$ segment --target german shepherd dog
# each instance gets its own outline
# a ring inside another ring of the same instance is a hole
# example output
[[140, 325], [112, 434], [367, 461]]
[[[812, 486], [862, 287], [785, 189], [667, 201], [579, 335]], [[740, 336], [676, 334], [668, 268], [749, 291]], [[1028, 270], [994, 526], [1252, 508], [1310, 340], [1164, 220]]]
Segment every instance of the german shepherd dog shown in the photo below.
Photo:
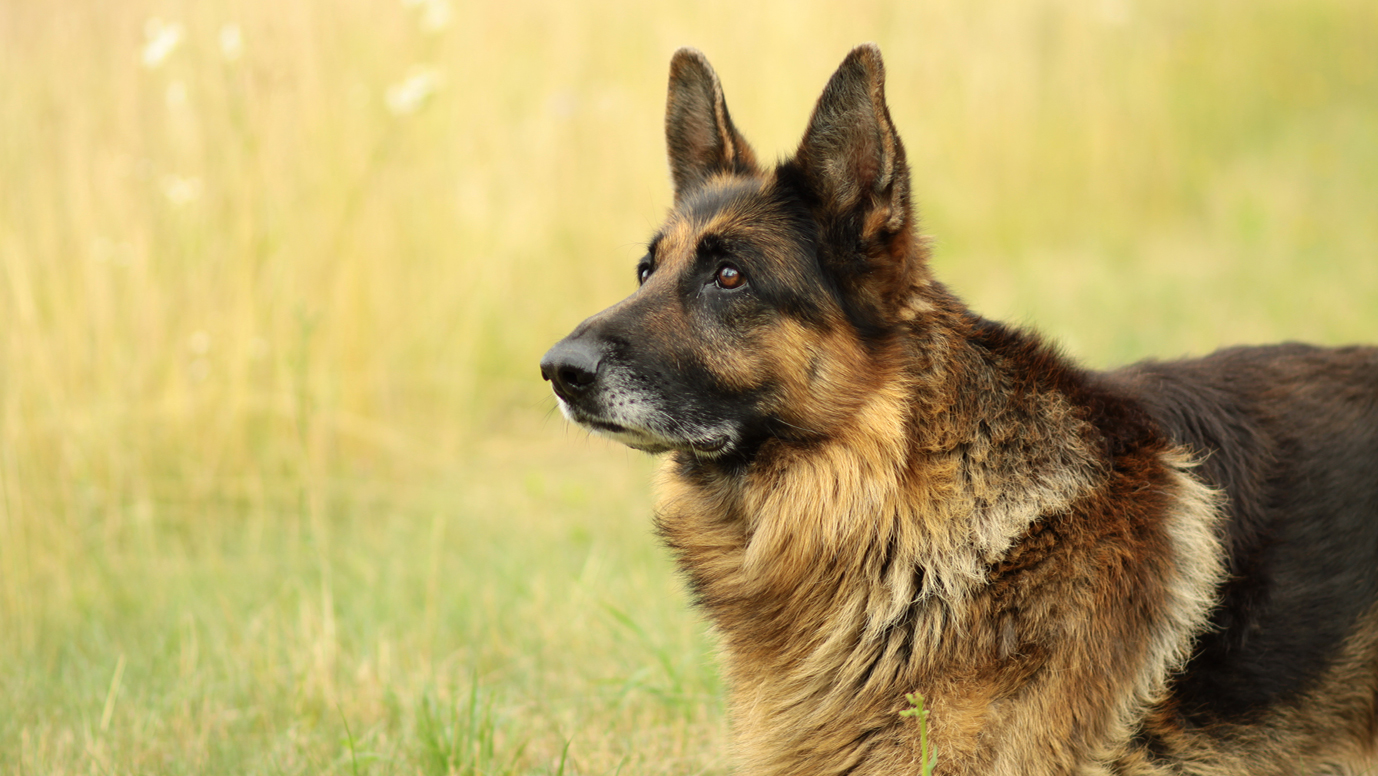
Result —
[[906, 693], [926, 697], [935, 774], [1026, 776], [1037, 774], [1355, 774], [1373, 766], [1378, 728], [1378, 347], [1245, 346], [1186, 361], [1142, 363], [1106, 373], [1082, 370], [1032, 333], [981, 318], [933, 279], [911, 210], [905, 153], [886, 106], [882, 58], [874, 45], [854, 49], [828, 82], [794, 157], [763, 167], [731, 121], [717, 76], [699, 52], [680, 49], [671, 64], [666, 125], [675, 205], [636, 270], [641, 285], [625, 300], [585, 321], [547, 353], [540, 366], [568, 419], [640, 450], [668, 454], [659, 481], [657, 525], [720, 636], [737, 762], [743, 775], [919, 774], [926, 766]]

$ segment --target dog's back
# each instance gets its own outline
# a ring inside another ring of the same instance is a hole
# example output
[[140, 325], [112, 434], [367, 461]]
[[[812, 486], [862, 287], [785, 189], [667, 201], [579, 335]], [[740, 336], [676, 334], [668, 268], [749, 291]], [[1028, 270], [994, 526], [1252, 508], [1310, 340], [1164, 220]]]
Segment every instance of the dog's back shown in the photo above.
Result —
[[1341, 727], [1372, 725], [1378, 638], [1378, 377], [1378, 349], [1362, 347], [1334, 349], [1288, 344], [1227, 349], [1196, 360], [1140, 363], [1107, 375], [1107, 380], [1135, 397], [1173, 440], [1197, 453], [1200, 477], [1225, 493], [1223, 532], [1230, 574], [1212, 617], [1212, 628], [1200, 637], [1195, 654], [1173, 686], [1175, 723], [1189, 728], [1254, 723], [1305, 703], [1328, 707]]

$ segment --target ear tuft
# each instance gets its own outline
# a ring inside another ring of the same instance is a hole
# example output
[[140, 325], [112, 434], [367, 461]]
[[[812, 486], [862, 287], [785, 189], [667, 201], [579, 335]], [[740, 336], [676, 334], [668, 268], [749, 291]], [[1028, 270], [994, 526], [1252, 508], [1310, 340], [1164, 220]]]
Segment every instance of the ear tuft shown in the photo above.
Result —
[[756, 174], [758, 171], [753, 150], [732, 124], [718, 76], [702, 53], [693, 48], [682, 48], [675, 52], [671, 62], [666, 114], [666, 135], [676, 203], [714, 175], [722, 173]]
[[899, 234], [909, 223], [908, 189], [909, 183], [904, 150], [889, 114], [884, 92], [885, 70], [878, 46], [865, 44], [853, 49], [830, 79], [819, 100], [795, 159], [816, 193], [831, 210], [840, 213], [858, 212], [867, 227]]

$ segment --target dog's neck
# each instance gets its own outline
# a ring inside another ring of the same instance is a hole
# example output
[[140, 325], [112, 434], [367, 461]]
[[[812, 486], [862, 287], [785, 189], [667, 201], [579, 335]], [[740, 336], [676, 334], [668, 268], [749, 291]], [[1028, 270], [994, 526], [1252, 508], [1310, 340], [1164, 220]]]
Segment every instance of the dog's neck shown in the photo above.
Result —
[[[905, 367], [882, 377], [877, 388], [850, 410], [836, 432], [802, 441], [770, 440], [744, 466], [720, 467], [683, 453], [669, 459], [660, 476], [658, 517], [661, 529], [710, 605], [718, 588], [734, 599], [819, 585], [838, 575], [864, 574], [887, 609], [933, 595], [955, 601], [985, 581], [987, 571], [1040, 516], [1062, 510], [1101, 478], [1105, 456], [1070, 398], [1054, 384], [1033, 379], [1048, 372], [1047, 361], [1062, 358], [1032, 336], [958, 312], [911, 326]], [[892, 618], [870, 610], [867, 617], [880, 627]], [[1021, 362], [1039, 359], [1037, 370]]]
[[927, 627], [929, 637], [916, 639], [915, 651], [930, 648], [934, 662], [955, 645], [938, 645], [938, 634], [955, 624], [943, 620], [989, 581], [990, 570], [1042, 516], [1062, 511], [1104, 477], [1104, 456], [1070, 398], [1056, 387], [1033, 380], [1038, 371], [1020, 363], [1021, 358], [1056, 359], [1056, 354], [1026, 335], [964, 314], [947, 316], [941, 328], [922, 320], [914, 324], [907, 367], [893, 373], [850, 414], [845, 430], [820, 441], [767, 444], [748, 466], [732, 472], [685, 457], [668, 461], [659, 479], [658, 528], [685, 570], [699, 600], [721, 633], [738, 725], [749, 725], [752, 715], [774, 714], [759, 698], [808, 697], [815, 714], [842, 713], [854, 688], [865, 686], [893, 627]]

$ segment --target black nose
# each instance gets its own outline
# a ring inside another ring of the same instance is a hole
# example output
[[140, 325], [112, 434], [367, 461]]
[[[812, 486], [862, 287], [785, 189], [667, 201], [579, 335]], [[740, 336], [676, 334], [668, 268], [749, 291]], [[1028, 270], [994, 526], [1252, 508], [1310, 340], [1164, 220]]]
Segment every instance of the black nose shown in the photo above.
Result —
[[543, 379], [550, 381], [557, 395], [568, 401], [594, 384], [596, 380], [601, 354], [598, 349], [586, 340], [576, 339], [566, 339], [558, 343], [547, 352], [540, 364]]

